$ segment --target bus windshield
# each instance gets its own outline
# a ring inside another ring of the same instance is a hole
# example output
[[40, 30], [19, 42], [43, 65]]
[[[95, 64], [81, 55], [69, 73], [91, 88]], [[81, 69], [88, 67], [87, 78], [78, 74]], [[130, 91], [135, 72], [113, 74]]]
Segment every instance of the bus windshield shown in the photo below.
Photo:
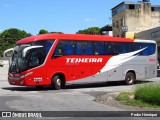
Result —
[[9, 72], [12, 73], [19, 73], [32, 68], [42, 65], [44, 62], [50, 49], [54, 42], [54, 40], [41, 40], [43, 41], [38, 41], [25, 44], [17, 44], [14, 49], [13, 54], [11, 59], [10, 64]]

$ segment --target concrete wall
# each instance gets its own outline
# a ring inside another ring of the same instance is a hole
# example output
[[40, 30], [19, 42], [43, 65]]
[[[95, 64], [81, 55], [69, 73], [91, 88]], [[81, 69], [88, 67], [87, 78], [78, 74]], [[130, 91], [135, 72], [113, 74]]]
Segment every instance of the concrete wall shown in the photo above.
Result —
[[151, 15], [152, 23], [152, 28], [154, 28], [160, 26], [160, 12], [158, 12], [152, 11]]
[[151, 14], [151, 5], [149, 4], [141, 4], [141, 9], [131, 10], [126, 10], [126, 24], [128, 27], [128, 31], [131, 32], [137, 32], [149, 29], [149, 27], [150, 29], [152, 25]]
[[[113, 36], [121, 36], [123, 33], [122, 26], [120, 25], [122, 17], [123, 18], [125, 18], [125, 11], [123, 11], [121, 12], [116, 15], [112, 17], [112, 22], [113, 32]], [[117, 25], [117, 20], [119, 24], [118, 23], [118, 28]], [[116, 26], [113, 26], [113, 22], [115, 25]]]
[[[127, 33], [128, 32], [137, 32], [135, 33], [139, 32], [154, 28], [160, 26], [160, 12], [158, 11], [151, 11], [151, 4], [149, 3], [140, 3], [140, 8], [136, 9], [126, 9], [117, 14], [112, 17], [112, 23], [116, 23], [116, 21], [119, 21], [120, 24], [120, 19], [123, 18], [124, 18], [125, 23], [124, 26], [126, 26], [128, 29]], [[115, 36], [120, 35], [118, 36], [122, 36], [122, 35], [124, 31], [122, 30], [122, 26], [119, 25], [118, 29], [117, 27], [113, 27], [113, 35]]]

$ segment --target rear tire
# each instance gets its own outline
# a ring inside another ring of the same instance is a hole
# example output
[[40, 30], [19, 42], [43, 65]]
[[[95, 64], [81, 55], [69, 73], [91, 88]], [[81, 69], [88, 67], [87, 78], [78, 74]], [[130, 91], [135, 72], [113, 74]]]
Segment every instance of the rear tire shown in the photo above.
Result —
[[58, 75], [57, 75], [53, 77], [52, 80], [52, 85], [55, 90], [58, 90], [64, 87], [65, 86], [63, 80], [62, 79], [64, 78]]
[[132, 72], [128, 72], [126, 75], [125, 79], [125, 83], [128, 85], [130, 85], [134, 84], [135, 80], [135, 76]]

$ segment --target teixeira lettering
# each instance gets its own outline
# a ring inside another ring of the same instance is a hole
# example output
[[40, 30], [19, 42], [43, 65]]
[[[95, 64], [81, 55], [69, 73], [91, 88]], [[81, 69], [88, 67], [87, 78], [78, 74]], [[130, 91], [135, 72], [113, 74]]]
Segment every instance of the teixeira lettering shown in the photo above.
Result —
[[66, 63], [100, 63], [104, 60], [102, 58], [66, 58]]

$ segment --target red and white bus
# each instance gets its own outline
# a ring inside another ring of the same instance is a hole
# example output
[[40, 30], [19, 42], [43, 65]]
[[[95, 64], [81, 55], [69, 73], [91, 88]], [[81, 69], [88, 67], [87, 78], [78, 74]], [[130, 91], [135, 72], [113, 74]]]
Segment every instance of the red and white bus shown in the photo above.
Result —
[[97, 35], [66, 34], [42, 34], [44, 35], [33, 36], [20, 40], [16, 43], [10, 63], [8, 78], [8, 80], [11, 85], [30, 86], [35, 86], [39, 87], [51, 85], [56, 89], [62, 89], [66, 84], [87, 83], [101, 82], [114, 81], [125, 81], [127, 85], [133, 84], [137, 80], [141, 80], [156, 77], [157, 73], [157, 49], [155, 41], [147, 40], [138, 40]]

